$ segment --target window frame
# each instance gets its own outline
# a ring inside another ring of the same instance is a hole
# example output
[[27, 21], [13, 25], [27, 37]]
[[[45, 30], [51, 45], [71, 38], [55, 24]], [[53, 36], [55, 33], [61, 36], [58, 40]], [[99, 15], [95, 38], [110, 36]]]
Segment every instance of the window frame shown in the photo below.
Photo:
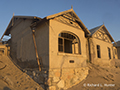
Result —
[[[64, 48], [62, 48], [62, 51], [59, 50], [59, 46], [65, 47], [64, 46], [64, 39], [62, 38], [58, 38], [58, 51], [61, 52], [65, 51], [64, 50]], [[62, 44], [59, 44], [59, 39], [62, 39]]]
[[[81, 56], [81, 44], [79, 39], [75, 34], [68, 32], [62, 32], [60, 33], [59, 32], [58, 39], [58, 52], [64, 53], [68, 53], [69, 52], [65, 52], [65, 40], [67, 40], [72, 41], [74, 45], [74, 49], [73, 50], [75, 51], [71, 51], [73, 52], [68, 54], [80, 54]], [[64, 33], [69, 35], [69, 34], [75, 37], [76, 40], [77, 38], [78, 48], [78, 53], [76, 53], [75, 45], [75, 41], [72, 39], [60, 36], [62, 35], [60, 34], [65, 34]], [[62, 48], [63, 51], [60, 51], [59, 48], [60, 48], [59, 45], [60, 47], [59, 40], [60, 39], [62, 39], [63, 43], [62, 41], [63, 50]], [[72, 48], [73, 48], [73, 47], [72, 46]]]

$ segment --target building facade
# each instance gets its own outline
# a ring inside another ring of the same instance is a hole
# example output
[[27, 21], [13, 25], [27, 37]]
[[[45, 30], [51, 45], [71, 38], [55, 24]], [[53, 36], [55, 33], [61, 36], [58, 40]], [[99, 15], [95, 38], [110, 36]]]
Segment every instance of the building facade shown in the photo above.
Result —
[[[13, 16], [6, 30], [5, 31], [4, 35], [8, 35], [11, 34], [11, 43], [10, 45], [11, 49], [11, 53], [10, 53], [12, 58], [17, 64], [23, 68], [34, 68], [38, 67], [39, 62], [42, 69], [47, 71], [46, 77], [47, 75], [47, 80], [50, 87], [53, 84], [60, 88], [68, 88], [73, 85], [85, 79], [88, 74], [88, 69], [87, 65], [86, 60], [88, 60], [88, 52], [87, 47], [88, 43], [86, 38], [87, 34], [90, 34], [89, 30], [88, 30], [76, 14], [73, 9], [69, 10], [65, 11], [52, 15], [46, 17], [42, 19], [38, 17], [24, 16]], [[61, 81], [65, 85], [61, 86]], [[72, 79], [77, 78], [74, 80]]]
[[111, 60], [116, 58], [117, 60], [117, 56], [115, 56], [114, 51], [115, 47], [114, 49], [112, 42], [115, 42], [111, 35], [110, 34], [105, 26], [106, 25], [102, 25], [97, 27], [96, 27], [90, 30], [91, 33], [89, 38], [90, 50], [90, 61], [95, 64], [100, 65], [110, 65], [110, 62]]
[[[106, 28], [105, 25], [102, 25], [92, 29], [89, 31], [76, 14], [73, 9], [72, 9], [65, 11], [55, 14], [42, 18], [41, 18], [34, 16], [13, 16], [9, 24], [2, 37], [5, 35], [7, 35], [11, 34], [10, 47], [10, 54], [12, 58], [20, 67], [25, 68], [37, 68], [39, 64], [39, 66], [42, 70], [43, 71], [47, 72], [45, 76], [43, 75], [42, 79], [43, 77], [47, 78], [46, 81], [50, 89], [54, 87], [55, 88], [62, 88], [66, 89], [76, 84], [84, 79], [85, 79], [88, 74], [88, 70], [87, 63], [90, 62], [94, 64], [101, 65], [105, 65], [109, 66], [110, 65], [110, 61], [115, 58], [117, 59], [117, 55], [115, 55], [114, 50], [117, 48], [113, 47], [112, 41], [113, 42], [115, 41], [114, 40]], [[41, 72], [41, 74], [44, 74], [44, 73]]]

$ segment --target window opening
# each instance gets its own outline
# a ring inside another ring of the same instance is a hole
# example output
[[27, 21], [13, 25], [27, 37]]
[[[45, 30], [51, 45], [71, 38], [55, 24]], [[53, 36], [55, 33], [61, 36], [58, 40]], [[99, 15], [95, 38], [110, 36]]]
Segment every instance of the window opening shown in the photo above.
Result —
[[108, 46], [108, 51], [109, 59], [111, 59], [111, 55], [110, 48]]
[[61, 33], [59, 34], [58, 43], [58, 50], [59, 52], [70, 53], [77, 54], [81, 54], [80, 49], [80, 42], [78, 38], [74, 35], [69, 33]]
[[97, 57], [100, 58], [101, 58], [100, 53], [100, 45], [97, 45]]
[[4, 49], [0, 48], [0, 53], [4, 54]]

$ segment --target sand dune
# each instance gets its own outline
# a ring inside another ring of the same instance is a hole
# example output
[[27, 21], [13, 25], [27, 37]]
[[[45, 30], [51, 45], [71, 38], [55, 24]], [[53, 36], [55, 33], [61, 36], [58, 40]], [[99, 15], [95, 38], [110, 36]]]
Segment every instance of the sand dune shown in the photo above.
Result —
[[20, 70], [19, 68], [15, 66], [13, 62], [6, 56], [1, 56], [0, 59], [0, 90], [42, 90], [44, 89], [31, 78], [29, 77], [30, 76]]

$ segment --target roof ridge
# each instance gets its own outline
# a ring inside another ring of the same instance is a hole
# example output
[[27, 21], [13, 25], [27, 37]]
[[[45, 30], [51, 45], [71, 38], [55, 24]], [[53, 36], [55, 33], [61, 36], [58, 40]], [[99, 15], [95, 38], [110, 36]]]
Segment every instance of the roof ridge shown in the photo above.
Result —
[[100, 26], [97, 26], [93, 28], [92, 27], [89, 31], [96, 28], [101, 27], [103, 25], [98, 25]]
[[89, 30], [91, 34], [90, 33], [91, 37], [102, 25], [100, 25], [98, 26], [93, 28]]
[[36, 16], [32, 16], [20, 15], [16, 15], [12, 17], [16, 17], [23, 18], [34, 19], [42, 19], [40, 17]]
[[65, 13], [67, 13], [73, 11], [74, 13], [74, 10], [72, 8], [64, 11], [63, 11], [53, 14], [46, 16], [45, 18], [49, 19], [62, 14]]

